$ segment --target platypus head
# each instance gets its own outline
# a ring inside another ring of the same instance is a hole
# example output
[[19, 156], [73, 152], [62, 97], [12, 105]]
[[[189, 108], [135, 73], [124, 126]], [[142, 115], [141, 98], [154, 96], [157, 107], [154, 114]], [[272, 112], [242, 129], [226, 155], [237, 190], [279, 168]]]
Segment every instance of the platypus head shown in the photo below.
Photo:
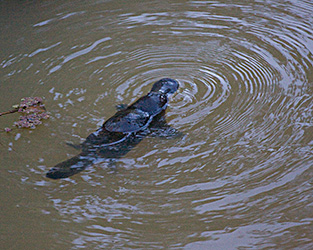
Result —
[[178, 89], [179, 88], [179, 84], [176, 80], [169, 78], [164, 78], [154, 83], [154, 84], [150, 92], [165, 94], [171, 94], [175, 93]]

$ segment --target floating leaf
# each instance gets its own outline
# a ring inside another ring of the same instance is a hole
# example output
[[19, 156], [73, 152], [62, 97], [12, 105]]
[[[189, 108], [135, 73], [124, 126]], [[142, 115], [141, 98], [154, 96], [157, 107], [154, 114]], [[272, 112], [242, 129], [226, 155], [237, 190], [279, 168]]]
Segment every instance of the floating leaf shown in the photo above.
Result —
[[11, 129], [6, 127], [7, 128], [4, 128], [5, 133], [6, 132], [9, 132], [13, 130]]
[[[19, 128], [30, 128], [34, 129], [38, 125], [42, 123], [41, 119], [47, 119], [51, 116], [46, 112], [46, 109], [43, 103], [43, 99], [40, 97], [23, 97], [19, 105], [13, 105], [14, 110], [9, 111], [1, 113], [1, 115], [18, 112], [22, 114], [20, 117], [19, 121], [15, 122], [14, 121], [14, 126], [18, 127]], [[4, 130], [5, 132], [9, 132], [13, 129], [5, 128]]]

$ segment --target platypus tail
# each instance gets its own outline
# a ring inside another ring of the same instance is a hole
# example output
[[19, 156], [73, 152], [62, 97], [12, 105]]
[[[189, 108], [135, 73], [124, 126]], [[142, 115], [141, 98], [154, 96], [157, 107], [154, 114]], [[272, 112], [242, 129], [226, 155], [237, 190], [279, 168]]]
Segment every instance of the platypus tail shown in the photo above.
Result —
[[66, 178], [82, 171], [87, 167], [93, 163], [93, 162], [92, 158], [89, 158], [85, 156], [81, 153], [73, 157], [58, 164], [52, 168], [47, 172], [46, 177], [53, 179], [57, 179]]

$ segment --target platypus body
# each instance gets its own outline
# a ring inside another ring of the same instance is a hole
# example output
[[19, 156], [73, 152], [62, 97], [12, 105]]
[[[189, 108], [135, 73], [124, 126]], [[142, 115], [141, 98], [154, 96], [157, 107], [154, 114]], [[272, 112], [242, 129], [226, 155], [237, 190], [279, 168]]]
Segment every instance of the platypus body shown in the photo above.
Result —
[[168, 96], [176, 92], [179, 86], [178, 81], [168, 78], [164, 78], [154, 83], [150, 92], [129, 106], [122, 108], [114, 115], [110, 118], [95, 132], [90, 134], [81, 145], [81, 153], [69, 159], [58, 164], [47, 172], [46, 177], [54, 179], [66, 178], [82, 171], [87, 167], [93, 164], [98, 158], [117, 159], [125, 155], [143, 139], [146, 135], [170, 137], [175, 137], [181, 133], [167, 124], [165, 118], [165, 112], [168, 102]]

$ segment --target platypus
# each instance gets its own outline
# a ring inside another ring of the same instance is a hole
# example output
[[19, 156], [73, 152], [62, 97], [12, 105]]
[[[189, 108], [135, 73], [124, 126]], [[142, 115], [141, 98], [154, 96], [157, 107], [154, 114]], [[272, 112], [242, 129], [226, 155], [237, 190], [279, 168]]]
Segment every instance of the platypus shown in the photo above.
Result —
[[98, 159], [117, 159], [125, 155], [141, 141], [146, 135], [170, 137], [176, 137], [182, 133], [167, 124], [165, 118], [165, 112], [168, 102], [168, 96], [176, 92], [179, 88], [179, 84], [176, 80], [168, 78], [163, 78], [153, 84], [151, 91], [147, 94], [128, 106], [124, 105], [110, 118], [96, 131], [90, 134], [80, 146], [81, 152], [77, 155], [56, 165], [47, 172], [46, 177], [54, 179], [66, 178], [82, 171], [87, 167], [91, 165]]

